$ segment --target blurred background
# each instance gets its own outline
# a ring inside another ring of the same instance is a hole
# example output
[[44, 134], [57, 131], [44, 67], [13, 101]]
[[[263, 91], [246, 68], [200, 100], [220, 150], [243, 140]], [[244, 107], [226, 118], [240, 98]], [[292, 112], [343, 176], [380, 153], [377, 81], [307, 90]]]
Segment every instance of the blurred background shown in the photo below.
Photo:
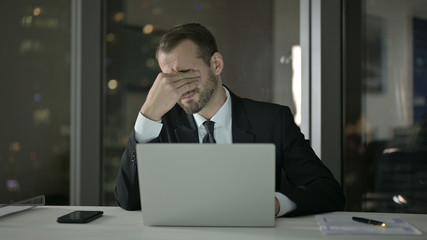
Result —
[[[320, 53], [325, 63], [332, 51], [339, 51], [338, 62], [331, 67], [338, 72], [338, 84], [332, 84], [337, 90], [330, 92], [327, 85], [323, 85], [325, 99], [335, 97], [338, 107], [330, 106], [320, 113], [326, 115], [331, 109], [339, 113], [331, 132], [315, 121], [316, 106], [313, 101], [316, 88], [315, 71], [305, 75], [304, 68], [317, 66], [310, 58], [319, 52], [312, 43], [315, 33], [306, 35], [307, 26], [318, 3], [310, 0], [271, 0], [265, 1], [221, 0], [103, 0], [86, 2], [75, 0], [20, 0], [2, 2], [0, 73], [1, 78], [0, 97], [0, 203], [7, 203], [44, 193], [48, 204], [65, 205], [116, 205], [114, 197], [114, 184], [123, 151], [139, 110], [159, 70], [155, 57], [156, 47], [163, 33], [173, 26], [188, 22], [199, 22], [209, 28], [215, 36], [225, 62], [222, 78], [225, 85], [240, 96], [289, 106], [295, 115], [295, 120], [309, 140], [317, 128], [322, 129], [323, 143], [332, 131], [338, 133], [337, 143], [331, 148], [339, 154], [336, 159], [327, 159], [327, 151], [318, 152], [325, 164], [332, 164], [333, 173], [341, 183], [347, 199], [346, 211], [404, 212], [427, 213], [427, 0], [337, 0], [321, 4], [321, 12], [335, 4], [338, 18], [337, 27], [325, 23], [319, 31], [326, 40], [332, 30], [337, 33], [339, 44], [332, 49], [324, 48]], [[323, 77], [322, 82], [330, 80]]]

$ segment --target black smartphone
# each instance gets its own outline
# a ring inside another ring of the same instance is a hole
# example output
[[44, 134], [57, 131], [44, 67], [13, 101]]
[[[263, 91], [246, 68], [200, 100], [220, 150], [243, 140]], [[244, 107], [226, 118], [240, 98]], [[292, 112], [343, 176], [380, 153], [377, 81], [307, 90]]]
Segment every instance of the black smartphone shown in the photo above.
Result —
[[58, 218], [57, 221], [59, 223], [87, 223], [93, 220], [102, 216], [104, 212], [100, 211], [75, 211], [70, 213], [69, 213]]

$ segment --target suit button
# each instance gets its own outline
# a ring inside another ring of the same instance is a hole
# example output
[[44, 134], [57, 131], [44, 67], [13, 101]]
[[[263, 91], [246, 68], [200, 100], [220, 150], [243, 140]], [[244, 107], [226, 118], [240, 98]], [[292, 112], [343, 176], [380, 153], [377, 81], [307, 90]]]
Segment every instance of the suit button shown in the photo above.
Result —
[[136, 164], [136, 156], [134, 151], [132, 155], [132, 160], [131, 161], [133, 166], [137, 165]]

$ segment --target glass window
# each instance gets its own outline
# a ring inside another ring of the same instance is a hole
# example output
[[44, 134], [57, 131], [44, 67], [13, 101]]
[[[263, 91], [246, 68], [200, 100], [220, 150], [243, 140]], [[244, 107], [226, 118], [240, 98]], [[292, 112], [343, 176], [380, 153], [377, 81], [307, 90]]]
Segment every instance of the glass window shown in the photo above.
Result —
[[199, 22], [209, 28], [216, 37], [219, 49], [224, 58], [225, 66], [222, 75], [223, 83], [239, 96], [272, 102], [290, 106], [294, 114], [298, 115], [297, 109], [301, 105], [299, 94], [292, 95], [299, 92], [300, 80], [299, 70], [299, 0], [288, 0], [250, 1], [237, 0], [231, 1], [226, 0], [204, 1], [188, 0], [179, 1], [171, 0], [160, 1], [150, 0], [108, 0], [107, 5], [106, 45], [105, 109], [103, 120], [103, 204], [115, 204], [114, 193], [114, 183], [120, 163], [120, 159], [137, 116], [150, 87], [160, 70], [155, 59], [155, 51], [160, 38], [165, 31], [176, 25], [189, 22]]
[[[345, 138], [344, 181], [347, 198], [347, 209], [355, 211], [411, 212], [423, 213], [427, 212], [427, 25], [427, 1], [423, 0], [404, 1], [400, 0], [364, 0], [361, 5], [362, 12], [360, 24], [361, 36], [360, 79], [356, 79], [352, 82], [347, 82], [347, 86], [356, 86], [351, 89], [347, 89], [346, 102], [350, 103], [346, 109]], [[355, 28], [348, 31], [359, 31]]]
[[19, 200], [41, 194], [46, 195], [47, 204], [69, 204], [69, 152], [70, 96], [69, 90], [70, 82], [70, 1], [46, 0], [27, 0], [25, 1], [2, 1], [2, 13], [0, 17], [2, 33], [2, 48], [0, 58], [1, 74], [0, 101], [0, 108], [2, 112], [0, 120], [0, 203], [6, 203]]

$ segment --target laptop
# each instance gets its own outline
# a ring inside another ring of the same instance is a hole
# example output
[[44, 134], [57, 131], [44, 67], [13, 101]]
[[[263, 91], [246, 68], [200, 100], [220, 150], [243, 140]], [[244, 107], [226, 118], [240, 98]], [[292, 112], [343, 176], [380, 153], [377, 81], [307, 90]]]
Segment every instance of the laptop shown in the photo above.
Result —
[[271, 144], [137, 144], [137, 160], [142, 212], [144, 225], [153, 226], [205, 226], [228, 227], [273, 227], [275, 223], [275, 204], [274, 200], [275, 182], [275, 146]]

